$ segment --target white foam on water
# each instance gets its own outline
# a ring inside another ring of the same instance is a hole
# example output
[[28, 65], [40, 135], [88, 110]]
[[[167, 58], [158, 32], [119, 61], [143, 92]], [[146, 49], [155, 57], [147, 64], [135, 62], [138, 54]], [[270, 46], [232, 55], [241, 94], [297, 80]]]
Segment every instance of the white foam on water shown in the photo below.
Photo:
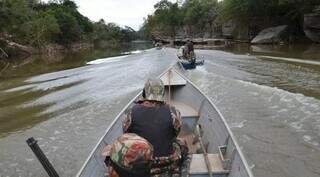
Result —
[[[224, 99], [226, 93], [224, 94], [219, 92], [229, 89], [222, 89], [225, 87], [235, 86], [237, 82], [244, 87], [240, 89], [248, 90], [247, 93], [254, 96], [258, 99], [263, 99], [268, 109], [273, 109], [272, 114], [274, 115], [269, 115], [269, 118], [276, 119], [280, 120], [291, 128], [296, 132], [300, 134], [319, 130], [320, 124], [320, 115], [318, 110], [320, 109], [320, 100], [313, 97], [309, 97], [304, 95], [300, 93], [292, 93], [288, 91], [275, 87], [265, 86], [267, 85], [261, 85], [247, 81], [239, 80], [219, 75], [211, 72], [205, 68], [198, 68], [194, 72], [194, 76], [200, 76], [199, 83], [200, 86], [204, 92], [209, 92], [212, 85], [208, 84], [214, 80], [220, 83], [215, 86], [215, 88], [220, 91], [214, 95], [221, 99]], [[300, 138], [314, 146], [319, 146], [319, 142], [316, 141], [309, 136], [302, 137], [302, 134]], [[231, 123], [230, 128], [244, 128], [246, 121], [241, 121], [243, 122]], [[319, 135], [314, 136], [320, 136], [320, 132]], [[200, 72], [201, 74], [196, 73]]]
[[294, 122], [290, 123], [290, 126], [296, 130], [298, 132], [305, 132], [305, 130], [303, 130], [303, 125], [301, 121], [297, 121], [299, 122]]
[[31, 84], [32, 85], [26, 85], [10, 89], [3, 91], [7, 93], [21, 91], [27, 91], [27, 90], [35, 88], [35, 85]]
[[137, 51], [132, 51], [131, 54], [138, 54], [144, 52], [141, 50], [135, 50]]
[[131, 52], [130, 52], [124, 52], [120, 54], [127, 55], [131, 54]]
[[258, 96], [260, 94], [257, 92], [251, 92], [249, 93], [255, 96]]
[[56, 137], [49, 137], [49, 139], [54, 141], [55, 139], [56, 141]]
[[18, 163], [13, 163], [8, 166], [13, 167], [19, 166], [18, 165]]
[[58, 146], [51, 146], [52, 150], [52, 152], [56, 152], [59, 148]]
[[243, 128], [244, 127], [246, 122], [247, 122], [247, 120], [243, 120], [243, 121], [236, 123], [232, 123], [230, 124], [230, 128]]
[[304, 141], [310, 144], [315, 146], [319, 146], [319, 143], [313, 140], [313, 137], [309, 135], [304, 135], [303, 138]]
[[305, 64], [316, 65], [320, 65], [320, 62], [318, 61], [309, 60], [305, 60], [294, 58], [278, 57], [268, 56], [260, 55], [255, 56], [261, 58], [266, 58], [275, 60], [279, 60], [292, 62]]
[[112, 57], [100, 59], [94, 60], [87, 63], [89, 65], [93, 65], [105, 63], [110, 63], [120, 61], [120, 59], [122, 59], [128, 56], [118, 56], [116, 57]]
[[252, 169], [256, 167], [255, 166], [257, 165], [253, 164], [248, 168]]
[[126, 55], [135, 54], [138, 54], [146, 51], [148, 50], [136, 50], [134, 51], [124, 52], [120, 54]]
[[31, 162], [35, 160], [32, 158], [27, 158], [25, 159], [27, 162]]
[[245, 134], [240, 137], [241, 141], [245, 142], [245, 143], [252, 140], [252, 138]]

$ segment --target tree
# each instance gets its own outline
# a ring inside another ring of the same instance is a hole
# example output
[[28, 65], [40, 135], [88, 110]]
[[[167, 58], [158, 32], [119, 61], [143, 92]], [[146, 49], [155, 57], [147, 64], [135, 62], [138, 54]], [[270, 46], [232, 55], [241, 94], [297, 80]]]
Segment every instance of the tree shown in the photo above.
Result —
[[120, 40], [125, 41], [127, 42], [132, 41], [136, 39], [137, 39], [138, 35], [137, 37], [137, 32], [135, 30], [128, 26], [124, 26], [126, 27], [123, 29], [121, 29], [122, 37], [122, 39]]
[[95, 23], [91, 21], [77, 10], [77, 4], [71, 0], [50, 0], [46, 3], [40, 0], [0, 0], [0, 36], [10, 36], [13, 41], [23, 44], [32, 45], [37, 47], [41, 47], [50, 43], [57, 43], [68, 47], [69, 46], [74, 43], [81, 42], [91, 42], [97, 40], [110, 40], [114, 42], [129, 41], [135, 39], [136, 34], [135, 31], [128, 27], [122, 28], [113, 23], [106, 24], [102, 21]]
[[57, 42], [64, 45], [69, 46], [71, 43], [79, 41], [81, 38], [81, 29], [75, 17], [70, 14], [71, 13], [66, 12], [61, 9], [55, 11], [55, 17], [57, 20], [60, 27], [60, 29], [61, 33], [57, 35]]
[[27, 38], [29, 44], [36, 46], [40, 48], [44, 46], [46, 44], [50, 42], [53, 42], [55, 36], [59, 34], [60, 34], [60, 30], [59, 25], [55, 17], [52, 13], [48, 12], [39, 12], [34, 19], [24, 24], [24, 28], [26, 35], [26, 40]]
[[150, 19], [154, 20], [154, 26], [149, 26], [154, 30], [160, 29], [160, 30], [174, 38], [175, 37], [177, 28], [181, 26], [182, 22], [182, 14], [179, 8], [178, 3], [172, 3], [166, 0], [162, 0], [154, 6], [156, 10], [155, 9], [154, 17], [150, 17]]
[[198, 33], [205, 31], [207, 26], [212, 27], [214, 26], [214, 23], [218, 15], [218, 4], [217, 0], [192, 0], [178, 1], [177, 3], [173, 3], [166, 0], [162, 0], [154, 6], [155, 10], [154, 14], [147, 17], [142, 28], [147, 35], [150, 36], [150, 34], [158, 35], [161, 34], [166, 36], [170, 36], [175, 38], [177, 30], [181, 29], [183, 27], [188, 27], [189, 31], [189, 35], [193, 31]]
[[221, 12], [220, 19], [224, 21], [232, 19], [239, 22], [240, 25], [251, 27], [252, 25], [261, 24], [262, 28], [274, 25], [287, 24], [297, 33], [303, 34], [303, 16], [305, 13], [309, 13], [318, 5], [320, 5], [320, 0], [307, 0], [309, 1], [301, 0], [223, 0], [223, 6]]
[[33, 14], [31, 10], [28, 6], [25, 0], [4, 0], [0, 1], [0, 31], [5, 32], [9, 32], [16, 36], [17, 36], [21, 35], [21, 24], [25, 23], [27, 21], [31, 18]]

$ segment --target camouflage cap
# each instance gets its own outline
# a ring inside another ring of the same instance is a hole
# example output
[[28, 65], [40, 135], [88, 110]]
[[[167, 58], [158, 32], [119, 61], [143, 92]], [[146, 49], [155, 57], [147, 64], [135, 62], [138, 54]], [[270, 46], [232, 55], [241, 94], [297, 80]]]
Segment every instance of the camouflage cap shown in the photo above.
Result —
[[119, 137], [112, 145], [110, 152], [110, 159], [112, 163], [123, 169], [128, 171], [132, 171], [133, 173], [138, 172], [142, 170], [148, 169], [150, 170], [152, 159], [153, 161], [153, 148], [151, 144], [145, 139], [133, 133], [126, 133]]
[[144, 89], [144, 99], [146, 100], [150, 100], [164, 102], [164, 98], [165, 90], [164, 85], [161, 79], [148, 79], [145, 84]]

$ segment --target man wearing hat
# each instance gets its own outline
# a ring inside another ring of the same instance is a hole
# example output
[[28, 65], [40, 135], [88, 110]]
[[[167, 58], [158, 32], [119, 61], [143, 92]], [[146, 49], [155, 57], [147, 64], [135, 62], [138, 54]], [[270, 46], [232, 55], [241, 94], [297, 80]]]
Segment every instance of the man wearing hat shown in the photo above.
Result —
[[142, 95], [143, 99], [138, 101], [132, 108], [127, 111], [127, 116], [123, 123], [123, 129], [124, 133], [134, 133], [146, 139], [153, 147], [154, 159], [151, 173], [155, 174], [168, 173], [178, 173], [179, 168], [179, 164], [181, 160], [181, 148], [177, 140], [177, 135], [179, 134], [182, 123], [180, 112], [173, 107], [165, 103], [164, 98], [165, 90], [163, 82], [159, 79], [148, 79], [144, 87]]
[[145, 139], [133, 133], [125, 133], [116, 139], [112, 144], [105, 147], [103, 151], [103, 156], [107, 156], [106, 161], [108, 168], [109, 177], [151, 177], [151, 167], [153, 159], [153, 148], [151, 144]]

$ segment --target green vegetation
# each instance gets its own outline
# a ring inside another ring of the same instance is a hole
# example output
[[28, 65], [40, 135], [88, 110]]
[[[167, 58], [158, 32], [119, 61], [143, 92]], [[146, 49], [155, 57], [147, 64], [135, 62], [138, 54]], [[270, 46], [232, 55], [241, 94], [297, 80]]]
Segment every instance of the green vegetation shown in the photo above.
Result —
[[152, 15], [149, 15], [145, 20], [142, 30], [149, 36], [157, 37], [158, 36], [166, 36], [175, 37], [178, 29], [190, 36], [197, 34], [209, 33], [212, 36], [213, 31], [221, 31], [222, 24], [231, 20], [238, 26], [243, 27], [248, 29], [248, 34], [253, 33], [255, 34], [264, 28], [277, 25], [289, 25], [291, 33], [298, 35], [303, 34], [303, 14], [312, 12], [320, 4], [320, 0], [235, 0], [225, 0], [221, 1], [213, 0], [185, 0], [174, 3], [167, 0], [162, 0], [154, 6], [156, 12]]
[[241, 22], [241, 25], [245, 25], [249, 27], [249, 30], [253, 30], [258, 28], [271, 26], [276, 25], [283, 24], [290, 25], [291, 31], [297, 35], [302, 34], [303, 24], [303, 14], [310, 13], [320, 4], [320, 0], [307, 0], [309, 1], [301, 0], [224, 0], [222, 4], [221, 14], [220, 16], [223, 21], [229, 20], [233, 20]]
[[0, 40], [6, 40], [13, 41], [20, 44], [41, 48], [49, 44], [57, 44], [69, 47], [75, 43], [98, 43], [103, 40], [111, 41], [112, 44], [117, 43], [130, 41], [137, 38], [137, 33], [132, 29], [128, 27], [122, 28], [113, 23], [106, 24], [103, 20], [96, 22], [92, 22], [86, 17], [80, 14], [77, 9], [77, 5], [71, 0], [54, 0], [44, 3], [39, 0], [0, 0]]
[[218, 11], [219, 3], [215, 0], [187, 0], [180, 2], [173, 3], [167, 0], [162, 0], [154, 6], [155, 10], [154, 15], [149, 15], [145, 21], [143, 28], [142, 28], [148, 36], [155, 35], [163, 35], [172, 37], [176, 36], [178, 29], [185, 28], [189, 34], [202, 33], [206, 27], [214, 28], [215, 22], [218, 15]]

